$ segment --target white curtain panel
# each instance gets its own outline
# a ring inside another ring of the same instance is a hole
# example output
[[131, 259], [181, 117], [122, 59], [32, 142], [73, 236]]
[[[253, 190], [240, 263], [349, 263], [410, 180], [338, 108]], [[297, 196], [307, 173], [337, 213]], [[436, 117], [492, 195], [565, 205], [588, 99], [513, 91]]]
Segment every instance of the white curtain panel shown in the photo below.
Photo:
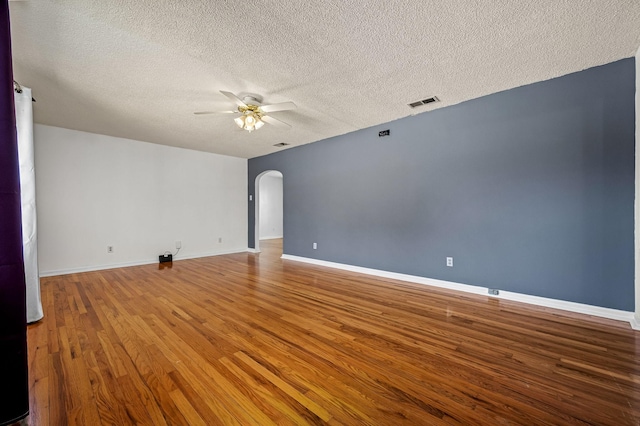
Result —
[[34, 152], [32, 94], [31, 89], [23, 87], [21, 93], [15, 92], [15, 103], [18, 140], [18, 149], [20, 172], [22, 219], [23, 248], [26, 284], [27, 320], [28, 324], [39, 320], [43, 317], [43, 312], [41, 300], [37, 252], [36, 194]]

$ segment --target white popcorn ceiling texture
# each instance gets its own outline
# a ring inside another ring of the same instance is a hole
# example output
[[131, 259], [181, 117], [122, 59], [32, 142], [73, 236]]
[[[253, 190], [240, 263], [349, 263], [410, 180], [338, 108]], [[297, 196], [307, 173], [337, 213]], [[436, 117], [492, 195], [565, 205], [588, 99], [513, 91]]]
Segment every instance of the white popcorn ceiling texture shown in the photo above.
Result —
[[[32, 0], [10, 2], [15, 80], [34, 90], [34, 114], [36, 123], [246, 158], [283, 150], [272, 145], [283, 142], [297, 146], [512, 88], [634, 56], [640, 45], [640, 0], [400, 0], [300, 1], [278, 0], [214, 1], [194, 0]], [[219, 91], [262, 94], [265, 103], [295, 102], [299, 109], [271, 114], [293, 126], [289, 131], [268, 125], [250, 134], [237, 128], [231, 115], [193, 115], [195, 111], [235, 108]], [[406, 104], [435, 95], [442, 101], [412, 110]]]

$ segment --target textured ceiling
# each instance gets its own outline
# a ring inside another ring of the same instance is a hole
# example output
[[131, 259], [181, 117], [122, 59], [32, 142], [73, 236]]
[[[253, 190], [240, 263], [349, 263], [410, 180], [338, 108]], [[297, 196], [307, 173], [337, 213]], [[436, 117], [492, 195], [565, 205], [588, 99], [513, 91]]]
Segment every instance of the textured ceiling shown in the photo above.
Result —
[[[272, 145], [282, 142], [297, 146], [500, 91], [633, 56], [640, 45], [640, 1], [636, 0], [395, 0], [348, 1], [330, 0], [319, 2], [280, 0], [215, 1], [195, 0], [31, 0], [10, 2], [15, 80], [33, 89], [35, 99], [34, 114], [37, 123], [241, 157], [250, 158], [281, 150]], [[234, 108], [219, 91], [262, 94], [265, 103], [292, 101], [299, 105], [295, 111], [276, 112], [273, 116], [294, 126], [290, 131], [267, 125], [252, 133], [237, 129], [230, 115], [194, 116], [195, 111]], [[406, 103], [436, 95], [442, 102], [411, 110]]]

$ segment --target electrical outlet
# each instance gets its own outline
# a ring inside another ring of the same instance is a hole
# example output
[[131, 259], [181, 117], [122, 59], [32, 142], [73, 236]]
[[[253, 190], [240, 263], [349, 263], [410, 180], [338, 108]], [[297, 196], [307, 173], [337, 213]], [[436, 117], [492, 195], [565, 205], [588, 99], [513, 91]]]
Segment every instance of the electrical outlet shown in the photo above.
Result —
[[312, 246], [315, 251], [317, 248], [317, 244], [315, 241]]
[[107, 246], [107, 253], [113, 253], [114, 251], [114, 247], [112, 246]]
[[446, 257], [446, 265], [447, 267], [451, 267], [455, 266], [453, 264], [453, 257]]
[[488, 289], [488, 294], [493, 295], [499, 295], [499, 290], [497, 289]]
[[176, 249], [181, 249], [181, 241], [176, 241], [175, 245], [176, 247]]

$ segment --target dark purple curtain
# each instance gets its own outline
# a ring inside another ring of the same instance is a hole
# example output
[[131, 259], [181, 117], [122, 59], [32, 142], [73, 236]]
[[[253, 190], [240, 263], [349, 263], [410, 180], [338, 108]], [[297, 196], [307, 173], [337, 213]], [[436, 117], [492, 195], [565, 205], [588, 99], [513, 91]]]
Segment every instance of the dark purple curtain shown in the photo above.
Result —
[[0, 388], [0, 425], [19, 420], [26, 416], [29, 410], [26, 338], [26, 300], [21, 228], [21, 209], [17, 139], [14, 105], [12, 62], [8, 0], [0, 0]]

